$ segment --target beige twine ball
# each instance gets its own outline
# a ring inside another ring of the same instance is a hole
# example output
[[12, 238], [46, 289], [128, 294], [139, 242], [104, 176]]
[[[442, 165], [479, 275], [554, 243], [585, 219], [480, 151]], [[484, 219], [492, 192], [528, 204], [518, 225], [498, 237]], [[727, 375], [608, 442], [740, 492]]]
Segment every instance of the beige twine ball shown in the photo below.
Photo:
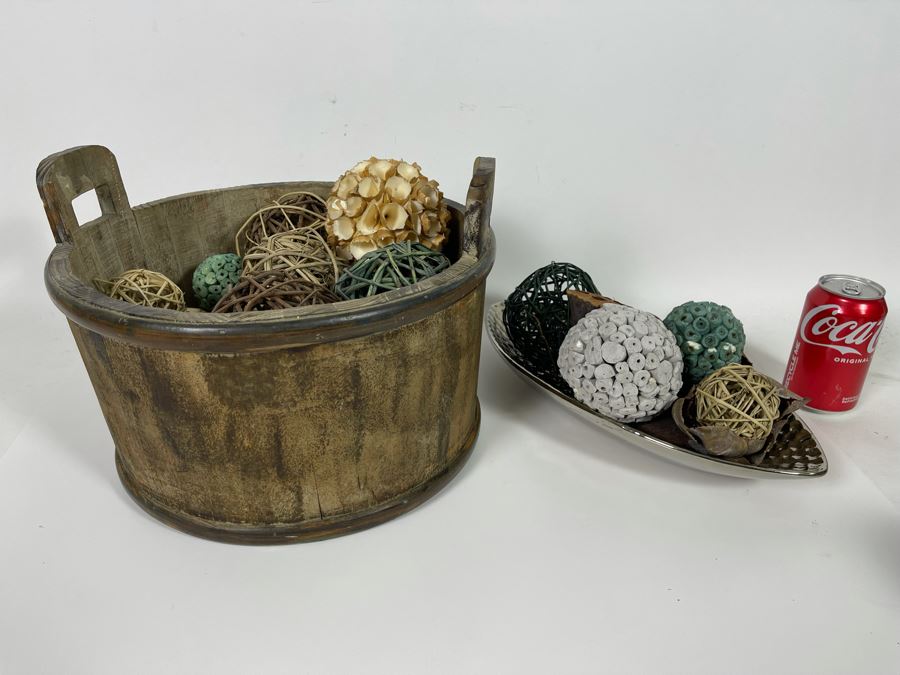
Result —
[[172, 280], [160, 273], [145, 269], [131, 269], [110, 280], [97, 279], [94, 284], [100, 291], [113, 298], [139, 305], [151, 307], [183, 311], [186, 306], [183, 291]]
[[261, 208], [246, 219], [235, 235], [235, 251], [240, 257], [250, 248], [261, 243], [269, 236], [283, 232], [310, 227], [324, 232], [326, 208], [324, 200], [316, 194], [304, 190], [283, 194], [273, 202]]
[[698, 384], [695, 391], [696, 419], [701, 426], [723, 426], [742, 438], [763, 439], [771, 433], [774, 421], [778, 418], [781, 400], [773, 381], [749, 366], [738, 364], [730, 364], [711, 373]]
[[342, 266], [322, 235], [315, 228], [304, 228], [273, 234], [248, 250], [243, 257], [242, 276], [253, 276], [263, 272], [283, 270], [288, 277], [294, 277], [310, 283], [327, 287], [333, 287], [340, 273]]

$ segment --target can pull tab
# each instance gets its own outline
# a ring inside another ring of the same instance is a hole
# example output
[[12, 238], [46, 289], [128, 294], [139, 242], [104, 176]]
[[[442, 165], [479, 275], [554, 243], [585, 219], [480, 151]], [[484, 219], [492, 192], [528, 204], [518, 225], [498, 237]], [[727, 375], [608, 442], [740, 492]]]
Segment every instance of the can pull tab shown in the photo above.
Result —
[[857, 282], [853, 281], [846, 281], [842, 287], [842, 291], [846, 294], [852, 296], [858, 296], [862, 293], [862, 289], [861, 285]]

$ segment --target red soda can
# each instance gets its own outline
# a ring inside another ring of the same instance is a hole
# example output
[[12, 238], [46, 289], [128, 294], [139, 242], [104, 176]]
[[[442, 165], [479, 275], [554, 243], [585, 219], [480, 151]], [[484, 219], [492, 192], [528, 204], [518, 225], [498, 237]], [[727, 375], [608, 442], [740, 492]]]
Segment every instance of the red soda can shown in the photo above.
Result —
[[784, 378], [784, 386], [798, 395], [810, 399], [805, 407], [816, 412], [843, 412], [856, 407], [887, 313], [884, 288], [875, 282], [859, 277], [847, 275], [827, 275], [820, 278], [817, 284], [807, 295]]

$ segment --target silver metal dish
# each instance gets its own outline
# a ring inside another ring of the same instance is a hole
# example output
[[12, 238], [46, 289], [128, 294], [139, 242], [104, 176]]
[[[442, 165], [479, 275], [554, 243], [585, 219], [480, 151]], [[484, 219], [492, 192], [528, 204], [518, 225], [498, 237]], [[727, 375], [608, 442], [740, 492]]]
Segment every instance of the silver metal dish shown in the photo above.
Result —
[[687, 439], [675, 426], [668, 412], [649, 422], [634, 424], [625, 424], [597, 413], [571, 396], [561, 391], [532, 372], [510, 339], [503, 321], [504, 302], [497, 302], [489, 308], [485, 320], [491, 342], [502, 358], [520, 375], [572, 412], [601, 428], [658, 456], [681, 465], [707, 472], [741, 478], [798, 478], [824, 476], [828, 469], [827, 460], [816, 439], [801, 419], [794, 415], [782, 429], [773, 448], [758, 466], [739, 460], [704, 455], [687, 447]]

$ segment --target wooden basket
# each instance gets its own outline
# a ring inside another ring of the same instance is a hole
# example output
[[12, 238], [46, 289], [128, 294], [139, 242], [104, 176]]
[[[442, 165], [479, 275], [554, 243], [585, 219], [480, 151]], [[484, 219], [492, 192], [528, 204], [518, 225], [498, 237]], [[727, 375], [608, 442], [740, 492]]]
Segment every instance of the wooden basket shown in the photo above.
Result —
[[[92, 287], [93, 278], [109, 278], [133, 267], [161, 271], [188, 290], [193, 269], [207, 254], [232, 250], [235, 227], [248, 215], [285, 192], [302, 189], [326, 196], [332, 183], [314, 182], [253, 185], [176, 196], [131, 208], [112, 152], [100, 146], [83, 146], [49, 156], [38, 166], [37, 183], [57, 244], [45, 267], [45, 282], [52, 300], [67, 317], [116, 446], [116, 463], [122, 483], [140, 505], [162, 521], [193, 534], [224, 541], [261, 544], [321, 539], [371, 527], [412, 509], [442, 488], [463, 466], [477, 437], [480, 415], [476, 396], [485, 282], [496, 254], [490, 220], [495, 160], [478, 157], [465, 206], [449, 201], [453, 235], [446, 251], [453, 262], [449, 269], [416, 285], [369, 298], [326, 305], [231, 315], [181, 312], [137, 306], [109, 298]], [[95, 189], [103, 215], [79, 227], [71, 203], [75, 196]]]

